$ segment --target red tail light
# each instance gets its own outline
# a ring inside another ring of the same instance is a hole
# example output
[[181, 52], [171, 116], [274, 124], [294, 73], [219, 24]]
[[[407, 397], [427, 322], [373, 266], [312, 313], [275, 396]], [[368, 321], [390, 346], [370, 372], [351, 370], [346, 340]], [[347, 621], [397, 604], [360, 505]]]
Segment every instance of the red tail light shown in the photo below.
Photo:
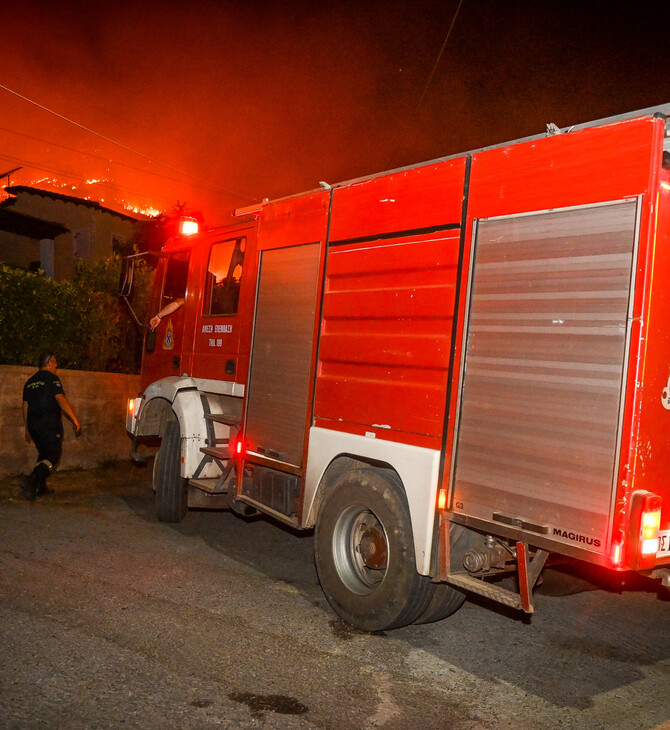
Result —
[[639, 569], [646, 569], [654, 566], [656, 559], [656, 554], [660, 548], [659, 540], [662, 500], [660, 496], [644, 491], [637, 491], [632, 494], [629, 528], [630, 568]]
[[244, 442], [242, 437], [239, 435], [231, 442], [231, 450], [232, 458], [237, 459], [242, 458], [245, 454]]
[[661, 513], [661, 498], [654, 495], [646, 498], [646, 504], [641, 517], [641, 543], [640, 548], [643, 555], [651, 554], [655, 555], [659, 548], [659, 537]]

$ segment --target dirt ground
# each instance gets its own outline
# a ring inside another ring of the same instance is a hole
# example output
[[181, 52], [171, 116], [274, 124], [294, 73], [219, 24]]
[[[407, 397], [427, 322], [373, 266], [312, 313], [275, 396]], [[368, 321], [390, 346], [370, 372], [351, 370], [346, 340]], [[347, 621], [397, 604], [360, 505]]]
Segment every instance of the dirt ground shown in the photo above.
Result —
[[398, 728], [503, 729], [670, 728], [670, 604], [668, 592], [649, 581], [617, 582], [589, 571], [575, 577], [548, 570], [532, 619], [472, 598], [457, 614], [440, 623], [369, 635], [353, 630], [335, 617], [320, 591], [313, 563], [311, 535], [294, 533], [263, 518], [243, 519], [229, 512], [191, 512], [180, 525], [159, 524], [154, 515], [149, 469], [121, 462], [91, 471], [57, 472], [51, 481], [55, 492], [29, 504], [22, 496], [16, 478], [3, 479], [0, 489], [0, 728]]

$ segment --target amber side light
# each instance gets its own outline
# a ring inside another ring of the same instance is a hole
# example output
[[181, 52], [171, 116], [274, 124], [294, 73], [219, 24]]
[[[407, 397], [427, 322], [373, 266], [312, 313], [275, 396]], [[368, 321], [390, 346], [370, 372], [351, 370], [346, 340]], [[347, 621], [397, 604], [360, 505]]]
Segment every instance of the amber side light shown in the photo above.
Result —
[[141, 398], [129, 398], [128, 401], [128, 411], [130, 415], [138, 413], [141, 403]]

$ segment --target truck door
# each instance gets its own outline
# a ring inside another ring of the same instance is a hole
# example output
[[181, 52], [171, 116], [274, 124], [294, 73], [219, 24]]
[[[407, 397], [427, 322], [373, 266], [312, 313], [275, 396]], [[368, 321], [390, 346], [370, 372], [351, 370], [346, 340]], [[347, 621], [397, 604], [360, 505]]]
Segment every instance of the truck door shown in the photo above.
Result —
[[156, 304], [156, 312], [172, 302], [182, 302], [181, 306], [175, 311], [162, 319], [155, 331], [148, 334], [145, 341], [145, 354], [143, 366], [144, 379], [151, 381], [164, 377], [184, 374], [190, 367], [190, 356], [185, 357], [184, 348], [185, 301], [187, 297], [187, 285], [190, 255], [190, 249], [169, 253], [158, 272], [158, 276], [162, 276], [159, 300]]
[[243, 495], [287, 517], [296, 513], [299, 486], [296, 476], [302, 465], [304, 442], [310, 396], [310, 384], [313, 368], [313, 346], [317, 297], [319, 281], [320, 244], [314, 243], [263, 251], [260, 257], [256, 314], [253, 336], [244, 432], [247, 449], [247, 465], [256, 462], [252, 481], [243, 485]]
[[619, 434], [630, 337], [631, 275], [634, 270], [638, 205], [635, 198], [611, 203], [479, 220], [475, 234], [467, 337], [463, 370], [454, 482], [454, 509], [470, 516], [525, 529], [586, 550], [605, 552], [612, 514], [619, 455]]
[[240, 318], [238, 314], [244, 259], [247, 243], [247, 236], [240, 234], [213, 241], [206, 254], [206, 267], [203, 291], [202, 311], [195, 331], [193, 373], [194, 377], [233, 381], [244, 377], [238, 359], [240, 336]]

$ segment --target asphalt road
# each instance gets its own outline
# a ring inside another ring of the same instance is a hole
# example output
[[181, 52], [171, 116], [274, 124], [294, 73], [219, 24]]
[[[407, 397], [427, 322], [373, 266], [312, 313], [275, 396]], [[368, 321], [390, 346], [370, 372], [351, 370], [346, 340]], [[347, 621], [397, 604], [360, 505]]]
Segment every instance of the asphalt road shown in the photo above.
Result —
[[503, 729], [670, 728], [670, 596], [655, 583], [635, 579], [622, 586], [593, 571], [575, 577], [556, 570], [546, 572], [532, 619], [470, 599], [456, 615], [438, 624], [409, 627], [376, 635], [355, 632], [336, 618], [321, 593], [313, 564], [311, 535], [297, 535], [264, 519], [245, 520], [228, 512], [191, 512], [180, 526], [161, 524], [154, 517], [149, 472], [124, 463], [96, 471], [59, 473], [51, 480], [56, 493], [27, 504], [14, 479], [0, 483], [0, 728], [396, 728]]

